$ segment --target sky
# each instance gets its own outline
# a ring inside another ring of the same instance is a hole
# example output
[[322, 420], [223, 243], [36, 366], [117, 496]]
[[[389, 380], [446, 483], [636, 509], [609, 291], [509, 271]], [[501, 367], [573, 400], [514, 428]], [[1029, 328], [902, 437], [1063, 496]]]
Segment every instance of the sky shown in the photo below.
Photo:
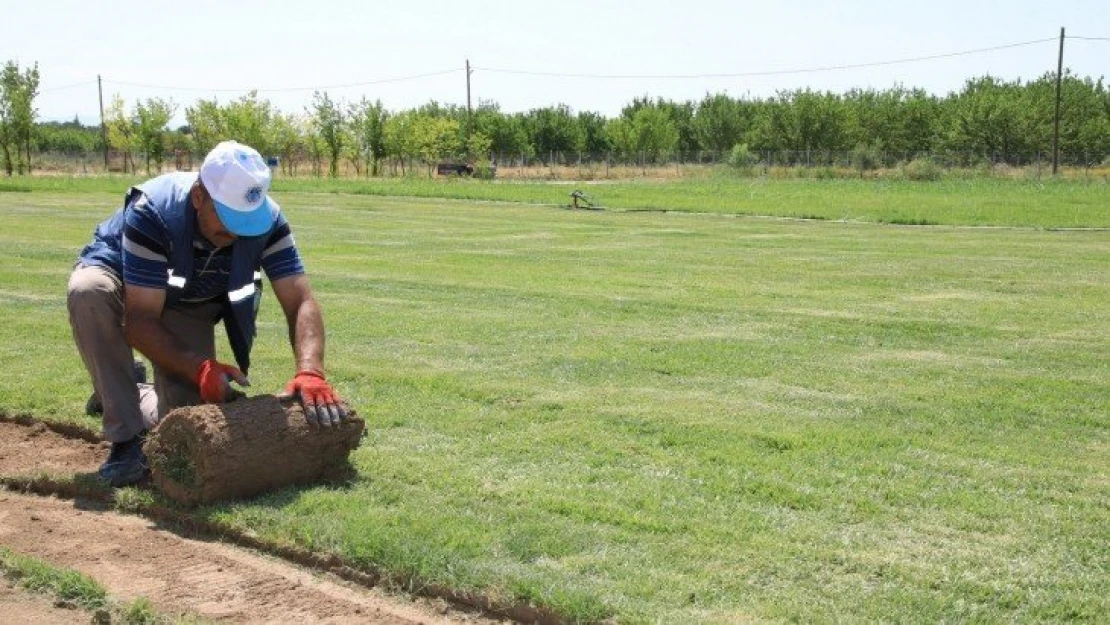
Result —
[[317, 90], [337, 101], [380, 100], [391, 111], [413, 108], [430, 101], [466, 106], [467, 60], [471, 66], [471, 102], [494, 101], [507, 113], [560, 104], [613, 117], [636, 96], [699, 101], [708, 94], [726, 93], [734, 97], [766, 98], [780, 90], [811, 89], [841, 93], [854, 89], [921, 88], [940, 96], [959, 90], [968, 79], [988, 74], [1009, 80], [1032, 80], [1056, 69], [1060, 30], [1066, 28], [1064, 65], [1078, 75], [1097, 79], [1110, 73], [1110, 0], [978, 0], [884, 1], [570, 0], [527, 1], [359, 0], [193, 0], [180, 4], [151, 0], [0, 0], [0, 62], [16, 61], [22, 69], [37, 63], [42, 79], [36, 105], [40, 120], [99, 122], [98, 75], [102, 80], [105, 108], [116, 94], [130, 107], [147, 98], [170, 99], [178, 109], [171, 126], [183, 124], [185, 109], [201, 99], [230, 103], [253, 89], [284, 113], [304, 113]]

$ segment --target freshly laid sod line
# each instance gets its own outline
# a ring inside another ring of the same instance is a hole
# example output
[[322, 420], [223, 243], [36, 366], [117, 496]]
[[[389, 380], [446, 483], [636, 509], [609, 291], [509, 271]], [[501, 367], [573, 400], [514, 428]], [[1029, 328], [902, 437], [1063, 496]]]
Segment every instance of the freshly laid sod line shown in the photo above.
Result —
[[[292, 222], [328, 323], [328, 375], [368, 420], [369, 436], [353, 457], [360, 477], [347, 486], [285, 491], [253, 501], [197, 511], [207, 519], [277, 542], [338, 554], [346, 561], [434, 583], [548, 606], [569, 619], [678, 622], [755, 620], [1012, 621], [1104, 620], [1110, 611], [1108, 500], [1110, 467], [1110, 258], [1107, 232], [903, 227], [858, 222], [724, 219], [710, 215], [543, 210], [532, 207], [288, 192], [278, 198]], [[0, 390], [0, 409], [96, 425], [80, 415], [89, 389], [65, 322], [64, 284], [75, 254], [117, 194], [32, 193], [0, 194], [1, 352], [9, 380]], [[267, 294], [251, 378], [258, 393], [279, 389], [293, 370], [280, 310]], [[1047, 205], [1048, 228], [1068, 225], [1067, 214]]]

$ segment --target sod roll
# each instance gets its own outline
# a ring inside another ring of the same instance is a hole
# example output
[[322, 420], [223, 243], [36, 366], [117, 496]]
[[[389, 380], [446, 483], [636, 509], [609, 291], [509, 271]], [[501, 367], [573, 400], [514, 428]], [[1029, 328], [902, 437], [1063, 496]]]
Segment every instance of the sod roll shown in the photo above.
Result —
[[328, 428], [308, 425], [299, 402], [266, 395], [220, 404], [185, 407], [172, 410], [148, 436], [144, 448], [150, 463], [153, 483], [165, 494], [176, 501], [190, 505], [248, 497], [289, 486], [306, 484], [336, 477], [350, 471], [348, 456], [358, 445], [365, 426], [364, 421], [352, 412], [340, 425]]

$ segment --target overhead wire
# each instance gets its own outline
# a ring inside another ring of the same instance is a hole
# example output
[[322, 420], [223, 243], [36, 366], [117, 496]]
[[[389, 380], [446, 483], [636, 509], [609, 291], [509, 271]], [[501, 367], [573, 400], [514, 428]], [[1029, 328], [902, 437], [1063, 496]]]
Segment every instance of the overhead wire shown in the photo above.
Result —
[[379, 84], [408, 81], [466, 71], [462, 68], [453, 69], [406, 76], [369, 80], [345, 84], [297, 87], [255, 88], [209, 88], [185, 86], [174, 86], [147, 84], [116, 80], [105, 78], [104, 82], [116, 85], [140, 88], [171, 91], [210, 92], [238, 92], [255, 91], [262, 93], [306, 91], [317, 91], [333, 89], [341, 89]]
[[96, 84], [97, 80], [91, 80], [78, 83], [55, 87], [50, 87], [39, 90], [39, 93], [43, 93], [64, 90], [79, 87]]
[[[609, 74], [554, 72], [475, 66], [471, 66], [472, 71], [543, 77], [586, 79], [630, 79], [672, 80], [769, 76], [814, 73], [885, 66], [959, 57], [1058, 41], [1058, 37], [1052, 37], [968, 50], [907, 58], [872, 62], [789, 69], [715, 73], [673, 74]], [[404, 76], [376, 79], [341, 84], [310, 86], [253, 88], [229, 88], [159, 85], [103, 78], [103, 82], [120, 86], [167, 91], [218, 93], [239, 93], [253, 91], [261, 93], [272, 93], [306, 91], [323, 91], [417, 80], [466, 71], [462, 67]], [[87, 81], [73, 84], [43, 89], [41, 93], [64, 90], [93, 84], [98, 81]], [[1073, 35], [1066, 35], [1065, 39], [1088, 41], [1110, 41], [1110, 37], [1097, 37]]]
[[908, 63], [963, 56], [1044, 43], [1059, 40], [1055, 38], [1045, 38], [984, 48], [948, 53], [885, 61], [797, 69], [719, 73], [652, 75], [595, 74], [547, 72], [481, 67], [475, 67], [473, 69], [497, 73], [551, 77], [601, 79], [688, 79], [725, 78], [784, 75], [854, 69]]

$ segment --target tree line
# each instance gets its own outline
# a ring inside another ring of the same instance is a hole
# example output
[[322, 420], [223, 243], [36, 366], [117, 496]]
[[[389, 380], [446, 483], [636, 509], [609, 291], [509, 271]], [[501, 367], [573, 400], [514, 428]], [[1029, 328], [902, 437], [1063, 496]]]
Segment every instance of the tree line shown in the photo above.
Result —
[[[404, 175], [406, 163], [434, 164], [445, 159], [466, 159], [481, 166], [498, 155], [557, 162], [585, 153], [626, 161], [661, 162], [679, 153], [690, 159], [701, 153], [730, 154], [733, 161], [759, 160], [761, 154], [854, 152], [877, 167], [883, 158], [910, 159], [916, 155], [948, 152], [1006, 162], [1026, 162], [1036, 155], [1052, 155], [1056, 100], [1056, 74], [1048, 73], [1030, 82], [986, 76], [968, 79], [960, 90], [941, 97], [900, 85], [885, 90], [859, 89], [837, 93], [806, 88], [782, 91], [765, 98], [734, 97], [724, 93], [708, 94], [698, 102], [636, 97], [613, 118], [561, 104], [513, 113], [503, 112], [495, 101], [480, 101], [475, 109], [432, 101], [413, 109], [390, 111], [379, 100], [337, 101], [326, 92], [316, 92], [302, 112], [284, 113], [254, 91], [227, 103], [201, 99], [184, 108], [185, 125], [171, 130], [168, 126], [179, 108], [171, 99], [151, 98], [128, 104], [117, 94], [104, 114], [108, 146], [123, 157], [123, 168], [134, 171], [140, 155], [147, 169], [160, 168], [169, 154], [203, 155], [220, 140], [234, 138], [278, 159], [284, 171], [293, 172], [306, 161], [317, 172], [335, 176], [342, 161], [363, 175], [381, 175], [384, 166]], [[37, 66], [23, 70], [9, 61], [0, 77], [0, 143], [7, 173], [29, 171], [32, 151], [96, 152], [104, 148], [100, 128], [73, 123], [36, 123], [33, 105], [39, 79]], [[1090, 164], [1110, 160], [1110, 91], [1102, 81], [1065, 72], [1061, 79], [1059, 149], [1064, 162]]]

